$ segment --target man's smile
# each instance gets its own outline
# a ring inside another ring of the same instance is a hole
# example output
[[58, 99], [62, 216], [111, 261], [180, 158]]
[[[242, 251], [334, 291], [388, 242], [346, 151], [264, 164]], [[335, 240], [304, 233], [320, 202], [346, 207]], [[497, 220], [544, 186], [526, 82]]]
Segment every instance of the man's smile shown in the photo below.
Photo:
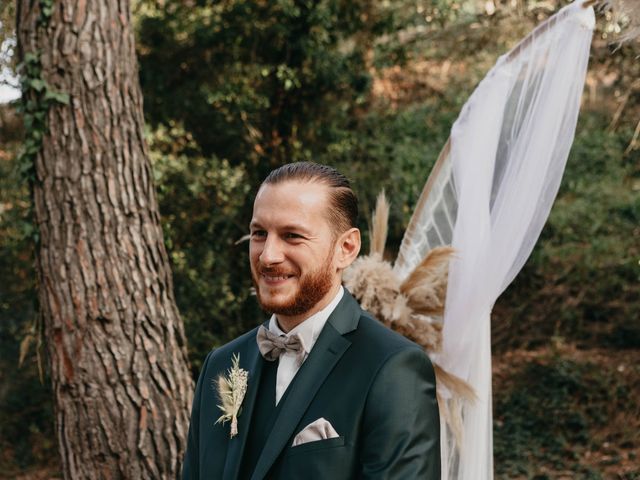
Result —
[[294, 277], [293, 275], [277, 275], [270, 273], [261, 273], [261, 278], [269, 285], [277, 285], [281, 284]]

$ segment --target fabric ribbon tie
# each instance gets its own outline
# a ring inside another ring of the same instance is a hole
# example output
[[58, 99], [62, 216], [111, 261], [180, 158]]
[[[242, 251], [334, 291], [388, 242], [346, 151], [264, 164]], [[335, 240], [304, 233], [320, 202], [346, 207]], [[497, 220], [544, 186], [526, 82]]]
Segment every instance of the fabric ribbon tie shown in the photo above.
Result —
[[282, 353], [287, 352], [294, 352], [300, 362], [305, 352], [302, 339], [296, 334], [289, 336], [280, 336], [271, 332], [264, 325], [259, 328], [257, 335], [257, 341], [258, 347], [263, 357], [269, 361], [274, 361], [279, 358]]

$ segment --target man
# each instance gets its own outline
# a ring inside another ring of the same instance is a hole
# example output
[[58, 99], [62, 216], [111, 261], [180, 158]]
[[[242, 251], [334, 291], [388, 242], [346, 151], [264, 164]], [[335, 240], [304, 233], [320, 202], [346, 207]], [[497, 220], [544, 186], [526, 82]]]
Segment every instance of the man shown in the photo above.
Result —
[[[250, 264], [257, 297], [264, 310], [274, 313], [268, 322], [207, 355], [196, 387], [183, 474], [183, 479], [353, 479], [440, 479], [439, 420], [432, 365], [421, 348], [372, 319], [341, 285], [342, 272], [354, 261], [360, 249], [360, 232], [356, 227], [358, 203], [347, 179], [331, 167], [305, 162], [282, 166], [267, 177], [256, 195], [250, 229]], [[236, 422], [215, 422], [222, 415], [220, 395], [216, 388], [218, 377], [228, 375], [235, 358], [248, 375], [247, 387]]]

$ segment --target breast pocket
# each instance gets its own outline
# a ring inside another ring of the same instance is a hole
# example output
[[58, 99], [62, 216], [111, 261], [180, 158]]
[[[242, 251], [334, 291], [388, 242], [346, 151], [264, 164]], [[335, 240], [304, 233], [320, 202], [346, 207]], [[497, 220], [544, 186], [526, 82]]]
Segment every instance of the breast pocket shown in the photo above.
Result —
[[287, 456], [293, 456], [298, 454], [303, 453], [332, 448], [340, 447], [345, 445], [345, 438], [341, 436], [339, 437], [313, 441], [301, 444], [290, 448], [286, 455]]
[[353, 447], [345, 442], [345, 437], [339, 437], [311, 442], [292, 447], [285, 453], [279, 477], [285, 479], [324, 480], [328, 479], [335, 480], [345, 480], [354, 478], [355, 464], [354, 460]]

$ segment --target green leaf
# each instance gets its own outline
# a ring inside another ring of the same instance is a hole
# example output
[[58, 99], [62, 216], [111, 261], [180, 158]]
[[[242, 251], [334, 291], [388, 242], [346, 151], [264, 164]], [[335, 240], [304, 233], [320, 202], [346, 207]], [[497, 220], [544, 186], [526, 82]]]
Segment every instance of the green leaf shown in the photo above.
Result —
[[21, 175], [23, 175], [33, 169], [33, 163], [30, 159], [26, 158], [21, 158], [22, 162], [19, 165], [19, 166], [18, 170]]
[[52, 100], [56, 102], [61, 104], [68, 105], [70, 100], [70, 98], [68, 94], [67, 93], [59, 92], [48, 90], [45, 94], [44, 99], [47, 100]]
[[39, 54], [37, 53], [31, 52], [25, 54], [23, 64], [28, 64], [39, 63]]
[[37, 79], [32, 79], [28, 80], [27, 85], [31, 88], [39, 92], [43, 90], [47, 85], [45, 81], [41, 79], [35, 78]]

